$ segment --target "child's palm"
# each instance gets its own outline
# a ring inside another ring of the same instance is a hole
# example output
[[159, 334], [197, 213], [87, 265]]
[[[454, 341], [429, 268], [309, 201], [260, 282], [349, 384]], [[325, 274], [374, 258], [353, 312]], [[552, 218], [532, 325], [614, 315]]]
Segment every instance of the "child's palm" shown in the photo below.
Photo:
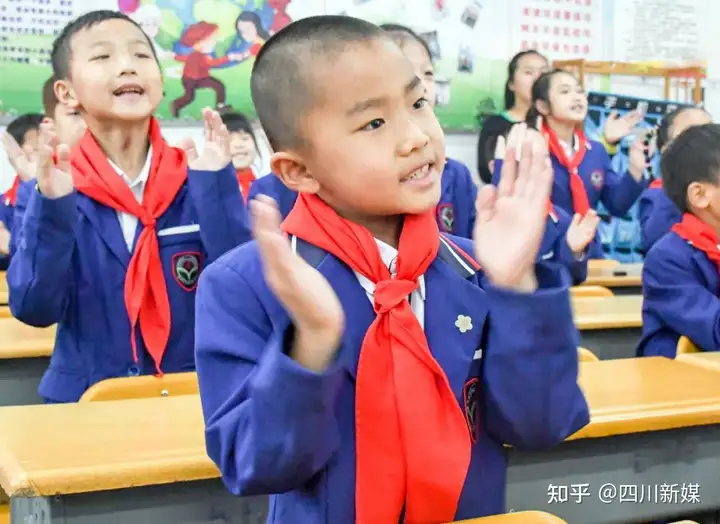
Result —
[[[475, 254], [487, 275], [497, 285], [514, 287], [532, 270], [545, 228], [547, 207], [552, 181], [552, 171], [546, 143], [540, 134], [528, 129], [524, 124], [514, 126], [508, 138], [500, 183], [497, 188], [487, 184], [479, 191], [477, 202], [477, 216], [474, 233]], [[516, 161], [518, 150], [522, 152], [520, 163]]]
[[73, 192], [74, 186], [70, 168], [70, 151], [68, 146], [64, 144], [58, 144], [53, 124], [49, 123], [44, 123], [40, 125], [38, 159], [36, 170], [37, 185], [40, 191], [46, 198], [56, 199], [65, 196]]
[[189, 167], [194, 170], [205, 171], [218, 171], [226, 167], [229, 163], [231, 159], [230, 150], [230, 140], [228, 131], [218, 113], [206, 107], [203, 112], [205, 144], [202, 153], [198, 153], [195, 143], [191, 138], [187, 138], [183, 141], [182, 146], [186, 153]]
[[566, 235], [567, 243], [573, 253], [582, 253], [588, 245], [595, 237], [600, 218], [594, 210], [590, 210], [583, 218], [579, 214], [575, 214]]
[[318, 348], [336, 349], [344, 328], [344, 313], [337, 295], [322, 274], [293, 252], [287, 239], [280, 230], [280, 215], [276, 205], [269, 197], [259, 196], [251, 205], [253, 219], [253, 233], [258, 245], [263, 264], [265, 278], [270, 288], [288, 312], [296, 328], [300, 331], [313, 334], [313, 338], [318, 342]]

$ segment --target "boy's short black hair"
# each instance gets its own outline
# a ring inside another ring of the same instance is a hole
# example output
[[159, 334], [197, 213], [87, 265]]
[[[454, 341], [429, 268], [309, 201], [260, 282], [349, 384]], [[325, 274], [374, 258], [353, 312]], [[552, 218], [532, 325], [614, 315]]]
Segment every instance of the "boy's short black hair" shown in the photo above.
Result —
[[682, 213], [690, 212], [687, 201], [687, 189], [694, 182], [702, 182], [714, 184], [718, 184], [720, 176], [720, 124], [707, 124], [687, 129], [671, 142], [661, 157], [661, 171], [664, 191], [670, 199]]
[[106, 10], [95, 10], [84, 14], [68, 23], [62, 30], [53, 43], [51, 53], [51, 61], [54, 77], [61, 80], [69, 78], [71, 58], [71, 42], [73, 35], [81, 31], [92, 27], [107, 20], [124, 20], [136, 26], [145, 35], [154, 58], [159, 67], [159, 61], [155, 51], [154, 47], [140, 25], [130, 17], [118, 11]]
[[28, 131], [34, 130], [38, 130], [44, 118], [43, 114], [33, 113], [29, 113], [19, 116], [8, 124], [6, 130], [21, 147], [25, 144], [25, 136]]
[[249, 134], [252, 138], [256, 149], [259, 154], [259, 149], [252, 123], [243, 113], [231, 111], [221, 114], [221, 118], [229, 133], [241, 133], [243, 132]]
[[696, 110], [703, 111], [703, 108], [695, 106], [681, 106], [666, 114], [657, 128], [656, 143], [656, 147], [658, 151], [662, 152], [663, 148], [669, 143], [671, 136], [671, 130], [677, 117], [686, 111], [691, 110]]
[[329, 64], [334, 60], [333, 56], [343, 52], [349, 44], [369, 41], [381, 38], [389, 38], [385, 32], [375, 25], [363, 20], [345, 16], [324, 15], [305, 18], [291, 23], [275, 34], [264, 44], [256, 58], [252, 71], [251, 82], [252, 99], [262, 126], [274, 151], [300, 146], [304, 142], [297, 125], [315, 102], [318, 89], [314, 83], [313, 64]]

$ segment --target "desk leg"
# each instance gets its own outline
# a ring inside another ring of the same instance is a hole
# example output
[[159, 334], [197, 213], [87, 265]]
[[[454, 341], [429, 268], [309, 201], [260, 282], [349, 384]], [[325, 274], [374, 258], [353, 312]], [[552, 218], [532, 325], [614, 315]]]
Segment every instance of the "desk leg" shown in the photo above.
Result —
[[636, 349], [641, 337], [641, 329], [637, 328], [624, 328], [622, 329], [613, 329], [583, 330], [579, 331], [581, 340], [581, 346], [590, 350], [601, 360], [628, 358], [634, 358], [636, 355]]
[[[570, 523], [595, 524], [623, 524], [656, 520], [670, 520], [699, 513], [720, 511], [720, 425], [708, 426], [571, 441], [545, 452], [531, 453], [508, 450], [509, 465], [507, 477], [506, 504], [507, 511], [539, 510], [554, 514]], [[698, 501], [692, 494], [690, 484], [698, 485]]]
[[268, 497], [235, 497], [228, 493], [219, 479], [135, 488], [111, 491], [51, 497], [26, 498], [11, 497], [11, 524], [226, 524], [265, 524], [268, 510]]

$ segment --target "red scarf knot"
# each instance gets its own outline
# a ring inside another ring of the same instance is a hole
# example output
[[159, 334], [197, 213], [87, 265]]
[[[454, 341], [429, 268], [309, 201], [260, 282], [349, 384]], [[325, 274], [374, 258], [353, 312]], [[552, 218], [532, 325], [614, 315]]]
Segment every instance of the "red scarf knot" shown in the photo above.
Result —
[[677, 235], [691, 243], [693, 247], [705, 253], [709, 259], [720, 269], [720, 241], [718, 237], [718, 233], [709, 225], [690, 213], [684, 213], [681, 222], [674, 225], [672, 229]]
[[418, 287], [418, 283], [407, 280], [401, 280], [394, 279], [377, 282], [374, 294], [374, 309], [377, 314], [384, 314], [398, 306]]

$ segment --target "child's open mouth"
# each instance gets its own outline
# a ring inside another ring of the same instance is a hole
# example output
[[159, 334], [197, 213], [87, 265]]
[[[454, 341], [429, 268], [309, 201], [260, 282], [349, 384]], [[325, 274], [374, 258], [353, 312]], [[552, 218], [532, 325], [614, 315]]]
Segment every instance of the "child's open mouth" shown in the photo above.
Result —
[[137, 84], [126, 84], [113, 91], [113, 95], [120, 98], [124, 99], [133, 100], [138, 98], [142, 96], [145, 92], [143, 88]]

